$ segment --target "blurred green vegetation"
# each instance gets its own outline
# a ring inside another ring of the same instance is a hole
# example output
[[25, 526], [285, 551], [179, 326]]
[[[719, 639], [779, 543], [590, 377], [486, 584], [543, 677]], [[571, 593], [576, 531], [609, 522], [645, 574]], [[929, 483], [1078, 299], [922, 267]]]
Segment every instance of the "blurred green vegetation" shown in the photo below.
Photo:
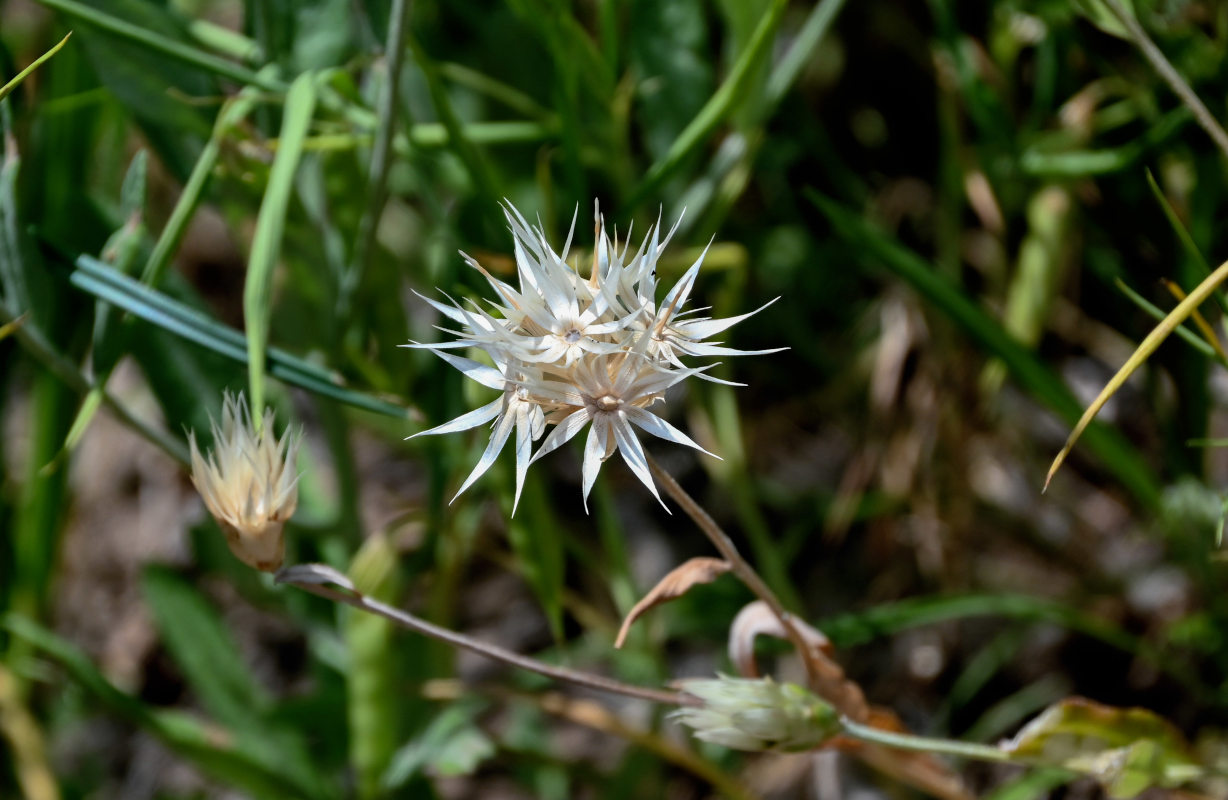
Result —
[[[441, 336], [415, 291], [481, 298], [488, 287], [456, 254], [466, 250], [498, 275], [514, 269], [499, 203], [506, 197], [562, 243], [574, 214], [584, 250], [593, 200], [625, 236], [686, 211], [661, 268], [668, 283], [714, 238], [696, 295], [723, 317], [783, 299], [729, 333], [734, 347], [791, 349], [714, 369], [746, 389], [706, 383], [669, 398], [676, 415], [721, 463], [654, 446], [660, 460], [706, 503], [788, 604], [829, 634], [850, 675], [919, 732], [993, 740], [1066, 694], [1152, 708], [1194, 737], [1228, 726], [1228, 596], [1215, 535], [1224, 515], [1228, 457], [1190, 441], [1228, 435], [1222, 357], [1192, 325], [1117, 396], [1042, 498], [1043, 472], [1082, 408], [1155, 322], [1143, 306], [1173, 307], [1165, 278], [1189, 292], [1228, 251], [1226, 158], [1097, 2], [920, 3], [759, 0], [430, 1], [0, 0], [0, 86], [72, 32], [71, 39], [0, 104], [0, 797], [83, 797], [420, 797], [495, 794], [549, 798], [762, 795], [771, 781], [805, 781], [783, 760], [753, 770], [725, 750], [681, 746], [660, 714], [635, 717], [636, 734], [592, 733], [536, 698], [541, 686], [270, 583], [233, 560], [182, 472], [187, 430], [205, 431], [226, 387], [275, 406], [280, 423], [306, 427], [300, 511], [288, 530], [289, 559], [352, 568], [370, 594], [547, 658], [645, 684], [721, 669], [729, 620], [751, 596], [729, 579], [702, 588], [639, 622], [623, 652], [610, 647], [620, 618], [663, 573], [706, 547], [683, 517], [667, 517], [619, 466], [600, 477], [592, 517], [581, 512], [575, 454], [559, 453], [532, 470], [515, 520], [510, 514], [510, 456], [449, 507], [485, 436], [401, 439], [472, 408], [471, 387], [437, 358], [395, 345]], [[1228, 116], [1228, 6], [1206, 0], [1135, 0], [1140, 22], [1219, 120]], [[1021, 779], [986, 771], [969, 775], [975, 788], [1015, 798], [1050, 796], [1052, 772]], [[841, 780], [896, 797], [887, 779], [848, 766]], [[473, 687], [456, 698], [438, 684], [460, 672]], [[1224, 301], [1202, 309], [1221, 336]]]

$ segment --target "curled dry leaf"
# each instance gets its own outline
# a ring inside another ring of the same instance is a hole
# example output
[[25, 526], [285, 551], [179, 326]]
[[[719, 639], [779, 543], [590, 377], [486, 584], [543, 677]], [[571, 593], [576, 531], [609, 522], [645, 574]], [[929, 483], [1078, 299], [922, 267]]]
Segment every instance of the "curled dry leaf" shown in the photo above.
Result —
[[670, 572], [631, 609], [622, 624], [615, 642], [615, 648], [621, 648], [632, 624], [648, 610], [660, 604], [681, 596], [695, 585], [710, 583], [731, 569], [731, 565], [722, 559], [707, 557], [697, 557], [689, 560]]
[[[742, 677], [759, 677], [759, 671], [754, 656], [754, 643], [756, 638], [761, 635], [788, 640], [788, 635], [779, 619], [763, 601], [757, 600], [744, 607], [735, 618], [731, 626], [728, 647], [729, 657]], [[830, 642], [823, 633], [794, 617], [793, 624], [807, 645], [808, 652], [801, 655], [806, 658], [813, 658], [828, 662], [832, 649]]]
[[[807, 645], [802, 657], [810, 661], [814, 692], [845, 716], [857, 722], [886, 730], [903, 732], [907, 729], [891, 710], [869, 706], [861, 687], [846, 677], [844, 671], [832, 657], [833, 649], [825, 634], [792, 616], [790, 621]], [[850, 753], [898, 779], [944, 800], [972, 800], [960, 779], [944, 762], [927, 753], [910, 753], [835, 736], [828, 744]], [[754, 641], [760, 635], [789, 640], [781, 621], [764, 602], [756, 601], [744, 606], [731, 626], [728, 650], [730, 659], [743, 677], [759, 677], [759, 671], [754, 655]]]

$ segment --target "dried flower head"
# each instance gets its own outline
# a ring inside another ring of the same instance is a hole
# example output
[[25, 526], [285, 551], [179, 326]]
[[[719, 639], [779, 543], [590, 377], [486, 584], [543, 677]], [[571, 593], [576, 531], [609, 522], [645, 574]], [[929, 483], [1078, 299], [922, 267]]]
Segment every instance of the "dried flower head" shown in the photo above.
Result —
[[214, 446], [207, 456], [202, 457], [193, 432], [189, 434], [193, 482], [211, 513], [225, 532], [230, 547], [235, 556], [250, 566], [265, 571], [274, 571], [281, 566], [284, 556], [283, 525], [294, 513], [297, 502], [297, 474], [294, 469], [300, 438], [287, 431], [278, 440], [273, 433], [273, 411], [265, 409], [259, 427], [254, 426], [250, 411], [242, 393], [237, 396], [225, 393], [220, 425], [211, 419]]
[[839, 715], [831, 706], [804, 688], [790, 683], [778, 683], [769, 678], [745, 679], [721, 676], [716, 679], [697, 679], [681, 681], [681, 689], [705, 701], [702, 707], [681, 709], [669, 715], [693, 729], [697, 738], [738, 750], [759, 751], [770, 749], [792, 751], [812, 749], [841, 731]]
[[[456, 337], [446, 343], [405, 345], [429, 349], [476, 381], [503, 393], [498, 399], [457, 419], [415, 435], [451, 433], [494, 421], [489, 445], [458, 495], [489, 468], [515, 430], [516, 436], [516, 503], [529, 465], [589, 427], [580, 479], [586, 501], [602, 462], [618, 451], [636, 476], [658, 497], [636, 429], [707, 452], [683, 433], [647, 408], [663, 400], [666, 389], [691, 376], [717, 381], [703, 373], [709, 367], [687, 367], [683, 357], [769, 353], [777, 350], [739, 351], [705, 339], [722, 332], [751, 314], [725, 319], [699, 318], [685, 308], [707, 249], [657, 305], [656, 264], [677, 225], [662, 238], [659, 219], [634, 254], [608, 237], [600, 211], [595, 212], [596, 242], [588, 277], [567, 262], [575, 220], [561, 254], [551, 248], [541, 227], [531, 227], [510, 203], [504, 209], [513, 237], [518, 287], [496, 278], [463, 252], [466, 262], [486, 278], [498, 299], [482, 307], [474, 303], [451, 305], [423, 298], [457, 328], [440, 328]], [[494, 367], [452, 354], [449, 350], [473, 348], [486, 352]], [[556, 426], [536, 452], [531, 449], [550, 424]]]

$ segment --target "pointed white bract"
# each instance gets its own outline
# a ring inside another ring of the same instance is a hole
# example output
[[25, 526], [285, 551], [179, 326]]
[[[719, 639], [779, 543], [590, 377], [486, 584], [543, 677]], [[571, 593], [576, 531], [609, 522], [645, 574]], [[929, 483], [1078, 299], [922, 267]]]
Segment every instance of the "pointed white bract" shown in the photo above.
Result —
[[[688, 436], [647, 408], [664, 399], [665, 390], [690, 376], [722, 382], [703, 373], [710, 366], [690, 367], [684, 358], [769, 353], [777, 350], [740, 351], [706, 340], [757, 312], [725, 319], [710, 319], [685, 308], [707, 249], [667, 294], [657, 301], [656, 265], [678, 224], [661, 238], [660, 220], [650, 228], [636, 252], [608, 237], [600, 212], [595, 212], [596, 242], [587, 277], [567, 261], [576, 219], [560, 254], [550, 246], [541, 227], [532, 227], [509, 203], [503, 208], [513, 236], [518, 287], [497, 279], [467, 254], [462, 257], [490, 283], [496, 298], [484, 304], [447, 304], [423, 298], [454, 326], [439, 328], [456, 338], [442, 343], [404, 345], [429, 349], [475, 381], [502, 392], [501, 397], [454, 420], [416, 435], [449, 433], [493, 423], [488, 447], [457, 493], [462, 492], [486, 472], [509, 440], [515, 440], [517, 504], [528, 466], [588, 428], [580, 477], [585, 503], [602, 463], [617, 451], [635, 475], [658, 497], [637, 430], [706, 452]], [[488, 366], [449, 351], [474, 348], [486, 352], [495, 366]], [[532, 446], [545, 435], [535, 454]]]

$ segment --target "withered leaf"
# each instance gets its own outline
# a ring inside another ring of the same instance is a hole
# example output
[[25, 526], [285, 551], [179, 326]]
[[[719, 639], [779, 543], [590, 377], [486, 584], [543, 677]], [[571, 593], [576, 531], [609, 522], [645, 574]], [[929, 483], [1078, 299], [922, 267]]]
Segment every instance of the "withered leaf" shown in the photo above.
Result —
[[649, 609], [683, 595], [693, 586], [710, 583], [731, 569], [731, 565], [722, 559], [707, 557], [697, 557], [689, 560], [670, 572], [632, 608], [623, 622], [614, 645], [617, 648], [621, 648], [632, 624]]

